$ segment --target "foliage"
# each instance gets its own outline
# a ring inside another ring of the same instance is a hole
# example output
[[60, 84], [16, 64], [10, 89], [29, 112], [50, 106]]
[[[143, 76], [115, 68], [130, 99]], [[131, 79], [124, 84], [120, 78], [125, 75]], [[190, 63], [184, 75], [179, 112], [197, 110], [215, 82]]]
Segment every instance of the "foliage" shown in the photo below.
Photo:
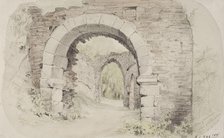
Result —
[[28, 92], [31, 98], [31, 99], [33, 106], [32, 110], [33, 114], [39, 117], [48, 116], [52, 115], [51, 114], [50, 112], [46, 112], [46, 110], [44, 110], [42, 98], [41, 100], [41, 94], [39, 89], [31, 88], [30, 89]]
[[104, 97], [112, 99], [121, 99], [123, 97], [124, 85], [123, 79], [124, 79], [121, 71], [117, 64], [113, 63], [111, 63], [107, 65], [102, 72], [101, 78], [102, 84], [102, 93]]
[[121, 130], [122, 133], [127, 133], [139, 136], [148, 136], [155, 137], [153, 136], [164, 138], [189, 138], [192, 133], [192, 128], [190, 122], [189, 117], [184, 120], [183, 121], [179, 126], [172, 124], [171, 120], [168, 118], [159, 121], [155, 121], [151, 120], [152, 121], [146, 120], [142, 121], [136, 120], [128, 121], [124, 123], [124, 127]]
[[64, 120], [73, 120], [79, 118], [80, 118], [81, 115], [80, 114], [81, 107], [78, 94], [75, 91], [70, 89], [69, 91], [65, 91], [63, 92], [63, 96], [64, 110], [62, 116]]

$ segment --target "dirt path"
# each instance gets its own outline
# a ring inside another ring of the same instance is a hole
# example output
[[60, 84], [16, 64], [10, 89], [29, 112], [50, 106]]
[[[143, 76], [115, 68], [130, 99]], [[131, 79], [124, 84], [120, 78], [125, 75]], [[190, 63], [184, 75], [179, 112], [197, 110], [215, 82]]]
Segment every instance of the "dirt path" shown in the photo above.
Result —
[[89, 111], [89, 115], [85, 118], [79, 119], [71, 122], [67, 121], [53, 122], [47, 122], [36, 125], [31, 126], [29, 125], [24, 125], [19, 128], [23, 134], [24, 134], [32, 138], [107, 138], [112, 137], [115, 135], [119, 135], [118, 131], [122, 126], [124, 121], [135, 116], [136, 116], [136, 112], [132, 111], [129, 110], [123, 107], [122, 108], [122, 103], [119, 101], [112, 101], [106, 100], [101, 104], [96, 106]]

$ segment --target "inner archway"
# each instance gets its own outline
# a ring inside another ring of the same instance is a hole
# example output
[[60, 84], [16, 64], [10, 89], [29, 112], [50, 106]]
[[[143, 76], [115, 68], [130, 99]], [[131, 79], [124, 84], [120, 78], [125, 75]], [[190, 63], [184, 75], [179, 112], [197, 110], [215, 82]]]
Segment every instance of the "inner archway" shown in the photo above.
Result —
[[[75, 91], [80, 92], [93, 99], [99, 102], [102, 96], [102, 74], [104, 74], [106, 69], [107, 74], [108, 72], [113, 76], [107, 79], [112, 78], [116, 80], [118, 77], [122, 82], [122, 86], [124, 88], [125, 80], [125, 76], [129, 75], [127, 70], [132, 65], [137, 66], [137, 62], [133, 55], [121, 44], [117, 41], [112, 38], [101, 36], [97, 36], [88, 39], [84, 42], [80, 42], [76, 45], [71, 46], [67, 55], [68, 60], [68, 64], [67, 71], [73, 73], [71, 74], [76, 74], [76, 80], [74, 81], [75, 85]], [[126, 91], [122, 88], [122, 98]], [[131, 72], [138, 73], [138, 69]], [[110, 63], [116, 63], [117, 65], [112, 64], [112, 67]], [[117, 76], [112, 75], [115, 73]], [[112, 80], [107, 80], [110, 81]]]

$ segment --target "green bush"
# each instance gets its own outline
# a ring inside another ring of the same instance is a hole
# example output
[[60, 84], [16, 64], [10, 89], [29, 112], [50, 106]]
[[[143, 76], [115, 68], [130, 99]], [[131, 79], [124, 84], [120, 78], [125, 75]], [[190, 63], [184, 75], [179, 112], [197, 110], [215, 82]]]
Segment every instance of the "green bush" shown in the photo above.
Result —
[[122, 133], [127, 133], [139, 136], [151, 136], [151, 137], [155, 136], [163, 138], [186, 138], [191, 137], [192, 132], [192, 128], [190, 123], [191, 121], [188, 116], [181, 124], [182, 125], [177, 126], [173, 124], [172, 123], [170, 119], [166, 118], [164, 120], [156, 121], [148, 121], [150, 120], [144, 121], [134, 120], [125, 122], [123, 127], [121, 130]]

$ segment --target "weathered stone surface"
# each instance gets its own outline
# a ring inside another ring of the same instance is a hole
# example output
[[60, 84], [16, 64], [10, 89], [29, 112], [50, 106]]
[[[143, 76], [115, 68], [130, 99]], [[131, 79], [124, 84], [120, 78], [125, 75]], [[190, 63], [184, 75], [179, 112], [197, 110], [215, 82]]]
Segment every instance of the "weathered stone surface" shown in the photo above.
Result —
[[86, 14], [87, 25], [88, 24], [99, 24], [100, 20], [102, 15], [100, 14]]
[[69, 46], [65, 46], [60, 44], [59, 45], [56, 50], [55, 55], [58, 56], [63, 57], [68, 54], [67, 53], [67, 52], [69, 48]]
[[129, 22], [126, 21], [122, 26], [120, 29], [121, 32], [125, 34], [128, 39], [129, 39], [130, 36], [135, 32], [136, 32], [136, 27], [133, 23]]
[[63, 24], [68, 31], [68, 32], [72, 30], [75, 26], [75, 23], [73, 18], [70, 18], [66, 20]]
[[57, 79], [62, 79], [63, 78], [64, 70], [61, 68], [53, 67], [52, 69], [52, 73], [50, 78]]
[[54, 58], [54, 63], [53, 61], [54, 66], [57, 66], [55, 67], [66, 69], [67, 68], [68, 60], [66, 57], [58, 56], [56, 55]]
[[43, 88], [49, 88], [50, 87], [48, 81], [49, 80], [45, 78], [41, 78], [40, 81], [40, 87]]
[[44, 101], [51, 101], [52, 99], [52, 89], [50, 88], [42, 88], [40, 89], [41, 95], [41, 99]]
[[46, 46], [45, 47], [45, 52], [51, 53], [54, 54], [56, 50], [59, 43], [60, 42], [52, 38], [50, 38], [47, 42]]
[[62, 89], [54, 88], [52, 91], [52, 102], [61, 102], [62, 100], [62, 96], [63, 94]]
[[144, 46], [145, 44], [146, 46], [146, 43], [140, 35], [140, 34], [136, 32], [134, 33], [130, 36], [130, 39], [133, 45], [135, 45], [136, 49], [137, 49]]
[[124, 25], [125, 21], [124, 21], [117, 17], [117, 18], [113, 24], [113, 28], [120, 30], [123, 25]]
[[59, 113], [63, 112], [63, 102], [59, 102], [56, 101], [52, 102], [52, 109], [54, 113]]
[[62, 26], [57, 27], [51, 35], [51, 37], [60, 42], [60, 41], [66, 34], [67, 32], [68, 34], [68, 30], [65, 28], [66, 27], [62, 25]]
[[77, 27], [81, 25], [86, 25], [87, 23], [86, 15], [84, 14], [80, 16], [79, 16], [75, 18], [74, 17], [75, 27]]
[[47, 79], [51, 77], [52, 71], [53, 66], [47, 65], [46, 65], [42, 68], [41, 73], [41, 78], [46, 78]]
[[55, 78], [57, 79], [53, 78], [51, 79], [50, 80], [49, 78], [48, 83], [50, 87], [62, 90], [63, 89], [65, 85], [65, 81], [63, 79], [59, 79]]
[[100, 25], [101, 24], [109, 26], [113, 26], [114, 23], [117, 18], [115, 17], [117, 16], [105, 14], [102, 14], [100, 21]]
[[144, 96], [146, 97], [142, 97], [141, 100], [141, 104], [142, 104], [144, 108], [150, 107], [154, 107], [155, 97], [153, 96]]
[[43, 64], [49, 65], [53, 65], [54, 56], [55, 55], [50, 53], [44, 52], [43, 56], [47, 58], [44, 58], [43, 60]]
[[[192, 76], [192, 47], [193, 43], [190, 25], [183, 9], [179, 3], [170, 0], [158, 1], [153, 0], [145, 1], [131, 1], [131, 3], [124, 0], [118, 1], [114, 6], [114, 2], [101, 0], [88, 1], [89, 8], [83, 7], [76, 9], [78, 10], [70, 9], [63, 9], [60, 13], [52, 12], [48, 15], [44, 15], [42, 16], [39, 10], [35, 10], [35, 12], [30, 12], [31, 16], [36, 20], [31, 24], [30, 33], [28, 37], [28, 45], [30, 49], [30, 60], [32, 72], [32, 77], [37, 83], [40, 78], [49, 77], [51, 71], [48, 67], [44, 67], [41, 69], [40, 65], [43, 64], [43, 51], [47, 51], [49, 53], [55, 53], [56, 49], [61, 38], [65, 35], [68, 30], [81, 25], [85, 25], [89, 22], [95, 23], [98, 21], [98, 17], [92, 19], [88, 18], [86, 14], [97, 14], [102, 13], [101, 19], [99, 19], [99, 24], [105, 24], [123, 32], [129, 38], [133, 45], [138, 57], [143, 57], [149, 53], [150, 57], [149, 58], [150, 64], [144, 64], [147, 58], [143, 58], [139, 61], [140, 65], [139, 69], [141, 74], [156, 74], [159, 80], [165, 87], [159, 90], [163, 98], [168, 99], [168, 101], [164, 100], [161, 101], [162, 109], [166, 109], [164, 113], [177, 111], [176, 117], [180, 120], [182, 119], [178, 115], [181, 111], [184, 115], [185, 112], [174, 106], [165, 107], [166, 103], [175, 105], [183, 102], [183, 104], [192, 100], [190, 96], [192, 85], [191, 80]], [[55, 64], [66, 69], [66, 64], [63, 64], [64, 61], [54, 61]], [[137, 7], [129, 12], [128, 12], [126, 7], [130, 4]], [[191, 105], [187, 105], [184, 109], [190, 113]], [[184, 93], [188, 93], [187, 95], [180, 98], [176, 95], [184, 95]], [[76, 34], [65, 41], [72, 41], [72, 37], [78, 35]], [[56, 40], [52, 39], [50, 35], [52, 32]], [[63, 27], [57, 27], [55, 31], [53, 31], [56, 26], [65, 26]], [[139, 49], [138, 48], [144, 46], [148, 48]], [[48, 63], [49, 62], [44, 59], [44, 62]], [[108, 8], [105, 10], [104, 5]], [[31, 9], [35, 7], [30, 7]], [[131, 22], [130, 24], [126, 22]], [[130, 25], [133, 24], [136, 26]]]

